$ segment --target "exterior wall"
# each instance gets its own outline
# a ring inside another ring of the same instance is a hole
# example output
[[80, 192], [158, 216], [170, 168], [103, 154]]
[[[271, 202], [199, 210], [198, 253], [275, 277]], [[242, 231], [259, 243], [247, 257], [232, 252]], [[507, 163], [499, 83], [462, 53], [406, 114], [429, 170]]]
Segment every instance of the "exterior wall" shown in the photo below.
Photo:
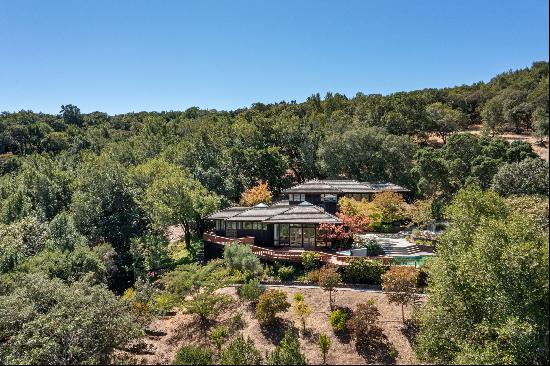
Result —
[[273, 224], [267, 224], [267, 230], [254, 230], [236, 229], [237, 237], [246, 237], [250, 236], [255, 238], [255, 245], [266, 247], [273, 247]]

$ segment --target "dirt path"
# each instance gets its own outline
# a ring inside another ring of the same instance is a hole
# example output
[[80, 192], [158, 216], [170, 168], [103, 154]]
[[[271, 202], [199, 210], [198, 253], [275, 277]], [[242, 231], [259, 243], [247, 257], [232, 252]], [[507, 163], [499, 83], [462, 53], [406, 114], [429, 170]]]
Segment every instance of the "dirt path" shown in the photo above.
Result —
[[[336, 337], [327, 321], [329, 313], [328, 297], [325, 292], [318, 288], [278, 287], [288, 294], [288, 301], [292, 302], [293, 294], [299, 292], [304, 294], [306, 302], [313, 307], [313, 315], [308, 319], [306, 336], [300, 335], [301, 348], [311, 364], [319, 364], [323, 361], [317, 345], [318, 335], [326, 332], [332, 339], [332, 345], [327, 360], [328, 364], [378, 364], [382, 363], [417, 364], [404, 326], [401, 320], [400, 307], [388, 303], [385, 295], [375, 291], [344, 289], [337, 291], [335, 296], [337, 305], [355, 309], [356, 305], [373, 298], [381, 313], [380, 325], [384, 333], [384, 341], [374, 350], [367, 354], [361, 354], [356, 350], [354, 342], [348, 338]], [[158, 318], [150, 327], [155, 335], [149, 335], [143, 340], [148, 350], [147, 354], [132, 355], [132, 362], [139, 364], [171, 364], [178, 350], [184, 345], [209, 345], [209, 340], [203, 336], [193, 317], [178, 311], [174, 316]], [[280, 316], [281, 321], [280, 326], [267, 330], [259, 326], [251, 307], [236, 300], [218, 319], [218, 323], [222, 323], [229, 327], [233, 316], [239, 313], [245, 325], [231, 336], [239, 333], [254, 340], [257, 348], [265, 355], [266, 351], [272, 351], [282, 338], [286, 328], [297, 330], [297, 324], [290, 310]], [[387, 357], [389, 347], [395, 347], [398, 353], [395, 360]], [[235, 288], [226, 288], [219, 291], [237, 298]], [[406, 309], [406, 316], [409, 316], [409, 309]]]

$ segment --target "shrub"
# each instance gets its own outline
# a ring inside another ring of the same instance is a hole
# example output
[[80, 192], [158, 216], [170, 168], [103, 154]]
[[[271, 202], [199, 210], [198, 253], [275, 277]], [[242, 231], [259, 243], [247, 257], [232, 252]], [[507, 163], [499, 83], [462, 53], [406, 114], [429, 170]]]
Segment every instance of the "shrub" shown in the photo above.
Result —
[[255, 346], [253, 341], [249, 338], [246, 340], [241, 336], [239, 336], [232, 340], [222, 352], [220, 358], [220, 365], [258, 365], [262, 363], [262, 358], [259, 350]]
[[222, 325], [220, 325], [213, 330], [211, 334], [211, 338], [217, 349], [219, 353], [224, 342], [228, 335], [228, 332], [226, 328]]
[[260, 295], [261, 295], [263, 291], [258, 280], [250, 280], [249, 282], [245, 284], [240, 287], [238, 293], [241, 298], [251, 302], [256, 303], [257, 302]]
[[229, 268], [243, 272], [252, 275], [256, 275], [262, 273], [262, 267], [259, 258], [254, 255], [248, 245], [233, 243], [233, 244], [226, 246], [224, 250], [224, 260], [226, 264]]
[[314, 252], [303, 252], [301, 258], [301, 262], [305, 270], [308, 271], [314, 270], [319, 268], [321, 264], [321, 257], [318, 253]]
[[210, 320], [218, 316], [220, 313], [232, 300], [229, 296], [214, 294], [209, 291], [204, 291], [199, 293], [192, 299], [185, 303], [185, 309], [187, 313], [198, 315], [202, 329], [205, 330]]
[[161, 315], [165, 315], [169, 312], [179, 303], [179, 299], [175, 295], [168, 293], [162, 293], [153, 297], [152, 306], [155, 313]]
[[245, 323], [242, 317], [242, 313], [238, 312], [231, 317], [230, 322], [231, 328], [234, 330], [241, 329], [244, 327]]
[[332, 293], [337, 286], [341, 283], [341, 277], [336, 268], [327, 266], [322, 268], [319, 272], [319, 284], [324, 290], [329, 292], [329, 301], [330, 309], [333, 310], [333, 302]]
[[287, 330], [284, 337], [276, 348], [271, 354], [268, 359], [268, 365], [307, 365], [307, 360], [304, 354], [300, 350], [300, 344], [298, 338], [292, 334], [289, 330]]
[[293, 279], [295, 274], [295, 268], [292, 266], [281, 266], [277, 271], [278, 276], [281, 281], [289, 281]]
[[296, 317], [301, 324], [303, 333], [305, 333], [306, 329], [306, 319], [310, 316], [312, 312], [312, 308], [305, 303], [304, 295], [300, 293], [296, 293], [294, 296], [294, 304], [292, 305], [294, 313]]
[[213, 365], [213, 353], [210, 349], [203, 346], [183, 346], [178, 352], [175, 359], [173, 363], [175, 365]]
[[276, 315], [278, 312], [285, 311], [291, 306], [287, 301], [287, 296], [282, 290], [271, 289], [264, 292], [260, 297], [257, 305], [256, 306], [256, 315], [258, 320], [260, 324], [265, 325], [273, 324], [276, 318]]
[[335, 331], [341, 331], [345, 330], [347, 325], [347, 321], [349, 320], [349, 314], [342, 309], [338, 308], [331, 312], [328, 319], [329, 319], [329, 323]]
[[368, 240], [366, 244], [367, 254], [369, 256], [376, 256], [384, 254], [384, 251], [379, 243], [375, 240]]
[[381, 328], [375, 324], [380, 316], [380, 312], [372, 300], [366, 303], [358, 305], [356, 310], [347, 325], [358, 346], [361, 347], [367, 347], [369, 342], [374, 343], [381, 338], [383, 334]]
[[309, 272], [308, 272], [306, 276], [307, 281], [313, 283], [317, 283], [319, 280], [319, 272], [318, 270], [314, 270]]
[[349, 260], [343, 271], [343, 276], [344, 282], [349, 283], [372, 284], [379, 285], [381, 282], [381, 277], [389, 268], [376, 260], [372, 260], [364, 258], [354, 258]]
[[330, 337], [328, 335], [324, 334], [320, 334], [319, 339], [319, 347], [323, 357], [323, 364], [326, 364], [326, 356], [330, 348], [332, 342]]
[[390, 345], [388, 348], [388, 356], [393, 359], [395, 360], [398, 355], [398, 352], [394, 345]]

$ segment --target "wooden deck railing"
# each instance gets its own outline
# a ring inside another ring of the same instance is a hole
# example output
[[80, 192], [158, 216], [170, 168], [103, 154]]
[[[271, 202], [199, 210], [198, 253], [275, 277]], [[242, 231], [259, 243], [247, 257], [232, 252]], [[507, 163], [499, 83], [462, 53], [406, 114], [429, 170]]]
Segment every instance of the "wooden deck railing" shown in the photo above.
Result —
[[[303, 250], [295, 250], [273, 249], [258, 246], [254, 245], [254, 237], [233, 238], [229, 238], [208, 233], [203, 234], [203, 240], [212, 243], [222, 245], [229, 245], [232, 243], [237, 242], [241, 244], [247, 244], [251, 249], [254, 254], [260, 258], [276, 261], [295, 262], [301, 262]], [[342, 265], [346, 265], [348, 261], [358, 257], [315, 251], [320, 256], [321, 262], [325, 264]], [[390, 257], [372, 257], [372, 259], [380, 260], [385, 264], [390, 264]]]

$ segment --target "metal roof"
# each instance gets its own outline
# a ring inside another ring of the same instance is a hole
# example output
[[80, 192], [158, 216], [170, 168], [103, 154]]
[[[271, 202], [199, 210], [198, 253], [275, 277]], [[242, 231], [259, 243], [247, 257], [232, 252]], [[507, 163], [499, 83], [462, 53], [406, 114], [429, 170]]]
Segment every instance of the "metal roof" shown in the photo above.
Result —
[[249, 209], [250, 209], [250, 207], [246, 207], [234, 206], [235, 207], [230, 207], [216, 212], [208, 217], [208, 219], [227, 219], [232, 217]]
[[380, 183], [360, 182], [353, 180], [311, 180], [290, 188], [283, 191], [283, 193], [317, 193], [321, 194], [324, 193], [333, 194], [338, 193], [342, 194], [351, 193], [377, 193], [390, 190], [400, 192], [409, 192], [409, 190], [389, 182]]
[[270, 223], [309, 223], [313, 224], [330, 223], [338, 224], [342, 222], [337, 217], [328, 213], [322, 208], [314, 205], [308, 202], [302, 202], [301, 204], [294, 206], [289, 205], [287, 200], [264, 207], [260, 206], [250, 207], [232, 207], [218, 212], [208, 217], [208, 219], [223, 219], [231, 222], [242, 221], [248, 221]]
[[294, 206], [287, 210], [264, 221], [267, 223], [308, 223], [317, 224], [328, 223], [337, 224], [341, 223], [339, 218], [327, 212], [322, 208], [307, 202], [302, 202], [301, 204]]

